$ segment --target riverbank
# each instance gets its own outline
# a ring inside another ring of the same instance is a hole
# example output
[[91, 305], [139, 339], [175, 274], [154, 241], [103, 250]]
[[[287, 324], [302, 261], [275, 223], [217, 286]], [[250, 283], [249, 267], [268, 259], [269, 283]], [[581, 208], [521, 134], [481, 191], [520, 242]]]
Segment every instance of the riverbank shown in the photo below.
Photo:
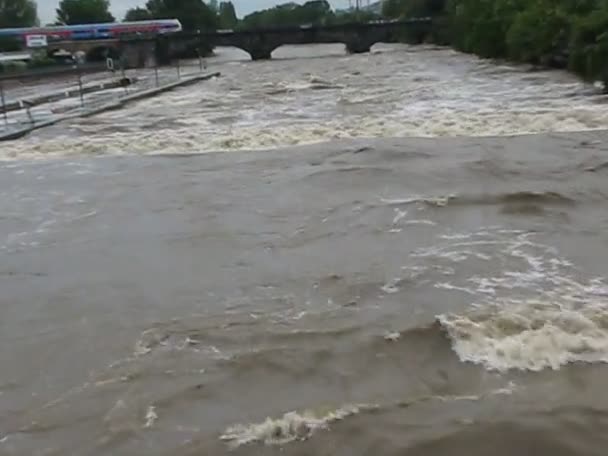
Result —
[[[602, 82], [606, 91], [608, 88], [608, 3], [598, 0], [591, 0], [584, 2], [534, 0], [499, 0], [492, 2], [481, 0], [423, 0], [405, 4], [400, 0], [390, 0], [387, 8], [394, 8], [394, 14], [413, 17], [434, 16], [435, 28], [427, 39], [440, 44], [449, 45], [458, 50], [488, 58], [507, 59], [511, 61], [568, 70], [591, 82]], [[421, 37], [408, 37], [415, 40]]]

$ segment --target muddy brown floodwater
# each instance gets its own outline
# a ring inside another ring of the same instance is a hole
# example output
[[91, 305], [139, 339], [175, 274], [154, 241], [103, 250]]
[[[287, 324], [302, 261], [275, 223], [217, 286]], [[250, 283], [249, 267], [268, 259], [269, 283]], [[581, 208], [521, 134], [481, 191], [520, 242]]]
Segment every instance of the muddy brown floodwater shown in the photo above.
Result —
[[272, 62], [245, 62], [235, 51], [224, 51], [208, 65], [223, 77], [141, 102], [122, 110], [58, 125], [0, 146], [0, 455], [475, 455], [604, 455], [608, 420], [608, 287], [606, 271], [608, 248], [608, 106], [604, 97], [565, 73], [507, 66], [432, 47], [378, 46], [370, 56], [345, 56], [338, 46], [280, 49]]

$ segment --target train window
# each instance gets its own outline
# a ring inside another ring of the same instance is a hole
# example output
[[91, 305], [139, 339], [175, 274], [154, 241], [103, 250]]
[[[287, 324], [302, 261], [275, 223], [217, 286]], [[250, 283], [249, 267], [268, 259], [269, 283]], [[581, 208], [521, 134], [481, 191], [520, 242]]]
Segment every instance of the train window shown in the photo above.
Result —
[[78, 31], [74, 31], [72, 32], [72, 36], [75, 38], [88, 38], [93, 36], [93, 31], [91, 30], [80, 30]]

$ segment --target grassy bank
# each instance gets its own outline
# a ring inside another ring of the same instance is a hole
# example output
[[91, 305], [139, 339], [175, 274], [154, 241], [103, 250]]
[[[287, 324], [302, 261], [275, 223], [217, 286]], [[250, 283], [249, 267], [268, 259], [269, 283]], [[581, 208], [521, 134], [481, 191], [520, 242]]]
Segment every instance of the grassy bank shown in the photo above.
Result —
[[436, 26], [430, 39], [441, 44], [448, 44], [460, 50], [488, 58], [507, 58], [515, 61], [569, 69], [589, 81], [602, 81], [608, 88], [608, 1], [604, 0], [390, 0], [385, 3], [385, 14], [392, 17], [434, 16]]

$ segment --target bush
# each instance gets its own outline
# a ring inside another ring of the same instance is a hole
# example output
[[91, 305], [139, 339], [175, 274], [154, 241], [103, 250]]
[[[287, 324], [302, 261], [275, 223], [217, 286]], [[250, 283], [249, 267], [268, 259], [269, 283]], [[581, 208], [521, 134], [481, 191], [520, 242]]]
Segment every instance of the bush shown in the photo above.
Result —
[[600, 80], [604, 82], [605, 86], [608, 81], [608, 6], [603, 6], [576, 20], [573, 25], [572, 37], [570, 43], [570, 51], [569, 66], [571, 70], [577, 72], [587, 79], [592, 80]]
[[0, 39], [0, 52], [14, 52], [22, 50], [22, 43], [19, 39], [12, 37], [6, 36], [2, 36]]
[[0, 73], [14, 73], [21, 72], [27, 69], [27, 63], [20, 61], [10, 61], [6, 62], [0, 62]]
[[456, 47], [466, 52], [472, 52], [484, 57], [508, 57], [507, 34], [517, 15], [524, 10], [529, 1], [523, 0], [450, 0], [446, 10], [452, 31], [453, 42]]
[[489, 58], [510, 58], [517, 61], [567, 67], [588, 80], [602, 80], [608, 87], [608, 0], [448, 0], [445, 4], [439, 0], [387, 0], [385, 12], [395, 16], [403, 17], [419, 15], [424, 12], [431, 12], [436, 17], [431, 38], [442, 44], [449, 44], [463, 51]]
[[507, 32], [506, 41], [508, 56], [516, 60], [531, 63], [543, 63], [550, 55], [562, 54], [567, 50], [571, 26], [571, 22], [568, 17], [555, 8], [540, 0], [529, 8], [517, 13], [512, 24]]
[[36, 57], [31, 60], [28, 64], [28, 67], [33, 68], [40, 68], [52, 66], [57, 65], [57, 61], [53, 59], [46, 56], [42, 57]]

